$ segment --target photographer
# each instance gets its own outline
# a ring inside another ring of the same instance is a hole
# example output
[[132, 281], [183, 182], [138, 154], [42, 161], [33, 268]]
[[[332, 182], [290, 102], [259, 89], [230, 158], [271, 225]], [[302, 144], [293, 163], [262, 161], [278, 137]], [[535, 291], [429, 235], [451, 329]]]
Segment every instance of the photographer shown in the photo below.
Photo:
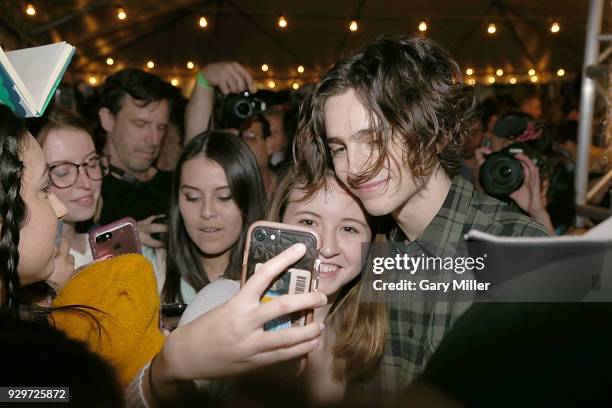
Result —
[[256, 92], [256, 88], [253, 78], [243, 66], [236, 62], [219, 62], [206, 65], [196, 76], [196, 83], [194, 87], [192, 95], [187, 105], [185, 115], [185, 131], [184, 146], [194, 137], [201, 132], [208, 130], [214, 106], [215, 87], [218, 87], [224, 95], [245, 91]]
[[545, 143], [542, 141], [543, 123], [534, 121], [530, 115], [521, 112], [509, 111], [500, 117], [493, 129], [491, 148], [483, 147], [476, 150], [477, 166], [475, 180], [479, 180], [480, 188], [488, 194], [505, 201], [512, 200], [516, 205], [543, 225], [550, 233], [554, 235], [554, 228], [547, 210], [548, 177], [541, 178], [541, 168], [545, 167], [547, 159], [543, 151]]
[[273, 127], [264, 113], [267, 104], [262, 100], [251, 95], [247, 96], [238, 94], [244, 92], [256, 93], [256, 89], [253, 78], [243, 66], [236, 62], [220, 62], [207, 65], [196, 75], [196, 84], [186, 109], [185, 126], [186, 132], [184, 141], [185, 145], [196, 135], [209, 128], [215, 107], [215, 87], [218, 87], [222, 95], [222, 102], [216, 107], [220, 110], [213, 120], [215, 128], [228, 130], [242, 138], [249, 146], [257, 159], [258, 165], [268, 198], [276, 186], [276, 177], [269, 164], [271, 154], [280, 148], [270, 149], [274, 146], [271, 139], [273, 128], [276, 132], [280, 126], [276, 120]]

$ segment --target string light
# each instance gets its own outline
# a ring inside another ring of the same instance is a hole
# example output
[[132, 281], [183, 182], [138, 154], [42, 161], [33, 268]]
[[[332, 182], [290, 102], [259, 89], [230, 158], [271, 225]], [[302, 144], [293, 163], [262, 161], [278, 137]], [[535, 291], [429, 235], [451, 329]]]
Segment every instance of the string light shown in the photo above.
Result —
[[301, 65], [300, 64], [297, 68], [297, 72], [301, 74], [302, 73], [304, 73], [304, 67]]
[[494, 84], [496, 80], [494, 76], [490, 76], [488, 77], [488, 81], [490, 84]]
[[293, 82], [292, 87], [292, 89], [297, 90], [298, 90], [300, 86], [297, 82]]
[[516, 84], [517, 80], [515, 77], [511, 77], [509, 81], [512, 85]]
[[106, 60], [106, 64], [110, 66], [111, 66], [115, 63], [114, 62], [113, 58], [109, 57]]
[[276, 87], [276, 83], [272, 80], [270, 80], [269, 82], [268, 80], [268, 84], [267, 82], [268, 87], [272, 89]]
[[474, 86], [476, 83], [475, 79], [474, 78], [470, 78], [469, 80], [468, 78], [468, 83], [470, 86]]
[[177, 78], [172, 78], [171, 83], [171, 85], [176, 87], [177, 86], [179, 85], [179, 82]]
[[261, 69], [263, 72], [267, 72], [269, 70], [269, 66], [266, 64], [262, 64]]
[[559, 23], [555, 21], [556, 22], [553, 22], [550, 28], [550, 31], [553, 33], [558, 33], [560, 31], [560, 27]]
[[31, 4], [27, 4], [26, 10], [26, 14], [30, 16], [34, 16], [36, 13], [36, 11], [33, 5]]
[[530, 79], [532, 83], [534, 83], [538, 82], [538, 78], [539, 79], [537, 75], [532, 75]]
[[426, 22], [425, 21], [421, 21], [418, 27], [418, 28], [420, 32], [424, 32], [427, 31], [428, 27]]
[[501, 69], [497, 69], [496, 71], [496, 75], [500, 77], [504, 74], [504, 71]]
[[278, 26], [282, 29], [286, 28], [288, 24], [287, 20], [286, 19], [283, 15], [281, 15], [278, 20]]
[[119, 20], [125, 20], [127, 18], [127, 14], [124, 9], [120, 7], [118, 10], [117, 16]]
[[193, 62], [192, 61], [188, 61], [186, 65], [189, 70], [192, 70], [195, 66]]
[[97, 78], [94, 76], [90, 76], [89, 78], [89, 82], [91, 85], [95, 85], [97, 82]]
[[495, 34], [496, 32], [496, 27], [494, 23], [490, 23], [488, 26], [487, 31], [490, 34]]
[[467, 68], [466, 71], [466, 75], [470, 76], [473, 75], [474, 71], [472, 68]]
[[207, 27], [208, 23], [206, 18], [203, 15], [199, 20], [199, 25], [202, 29], [203, 28]]
[[559, 69], [557, 72], [557, 76], [562, 77], [566, 74], [565, 73], [564, 69]]
[[155, 65], [153, 61], [151, 60], [150, 59], [147, 63], [147, 67], [150, 69], [153, 69]]
[[530, 76], [534, 76], [536, 73], [537, 72], [533, 69], [531, 69], [528, 71], [528, 75]]
[[349, 30], [353, 32], [354, 32], [358, 30], [358, 24], [356, 20], [354, 20], [350, 22], [349, 26]]

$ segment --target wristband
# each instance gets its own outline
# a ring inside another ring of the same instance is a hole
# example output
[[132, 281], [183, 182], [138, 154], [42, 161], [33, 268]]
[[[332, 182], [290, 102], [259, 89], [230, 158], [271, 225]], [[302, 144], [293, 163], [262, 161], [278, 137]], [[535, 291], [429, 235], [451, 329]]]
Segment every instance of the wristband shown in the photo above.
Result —
[[213, 87], [209, 84], [204, 75], [202, 72], [203, 71], [199, 71], [196, 76], [196, 82], [198, 86], [204, 89], [213, 89]]

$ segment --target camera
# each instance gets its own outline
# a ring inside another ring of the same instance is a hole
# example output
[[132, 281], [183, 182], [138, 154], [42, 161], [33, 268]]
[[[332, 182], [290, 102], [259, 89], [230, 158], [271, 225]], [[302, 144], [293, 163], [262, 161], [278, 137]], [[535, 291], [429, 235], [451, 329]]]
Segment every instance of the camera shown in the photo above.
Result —
[[266, 102], [245, 91], [238, 94], [230, 94], [225, 97], [222, 104], [222, 115], [224, 119], [231, 122], [238, 121], [244, 121], [255, 115], [259, 115], [266, 111]]
[[487, 155], [480, 169], [479, 181], [484, 191], [489, 195], [504, 200], [512, 193], [520, 188], [524, 181], [524, 172], [521, 163], [515, 156], [517, 154], [524, 154], [529, 157], [540, 170], [544, 170], [546, 163], [545, 156], [536, 149], [525, 143], [515, 142], [500, 151]]

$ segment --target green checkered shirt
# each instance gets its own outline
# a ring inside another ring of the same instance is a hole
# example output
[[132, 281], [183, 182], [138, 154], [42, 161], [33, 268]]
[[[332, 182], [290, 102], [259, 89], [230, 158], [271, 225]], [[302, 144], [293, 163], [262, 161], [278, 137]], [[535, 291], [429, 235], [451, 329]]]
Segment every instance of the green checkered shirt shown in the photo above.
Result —
[[[504, 203], [482, 193], [475, 191], [472, 184], [459, 175], [452, 179], [451, 188], [439, 212], [416, 241], [406, 243], [405, 235], [397, 226], [390, 231], [389, 244], [391, 252], [410, 255], [423, 254], [430, 256], [467, 256], [467, 247], [464, 236], [472, 228], [500, 236], [544, 236], [548, 234], [544, 227], [530, 218], [516, 211]], [[445, 334], [456, 320], [473, 302], [467, 300], [455, 301], [438, 293], [428, 293], [426, 297], [403, 292], [396, 301], [389, 303], [389, 325], [385, 349], [380, 366], [374, 378], [365, 385], [368, 390], [373, 388], [386, 393], [403, 390], [423, 371], [426, 364]]]

